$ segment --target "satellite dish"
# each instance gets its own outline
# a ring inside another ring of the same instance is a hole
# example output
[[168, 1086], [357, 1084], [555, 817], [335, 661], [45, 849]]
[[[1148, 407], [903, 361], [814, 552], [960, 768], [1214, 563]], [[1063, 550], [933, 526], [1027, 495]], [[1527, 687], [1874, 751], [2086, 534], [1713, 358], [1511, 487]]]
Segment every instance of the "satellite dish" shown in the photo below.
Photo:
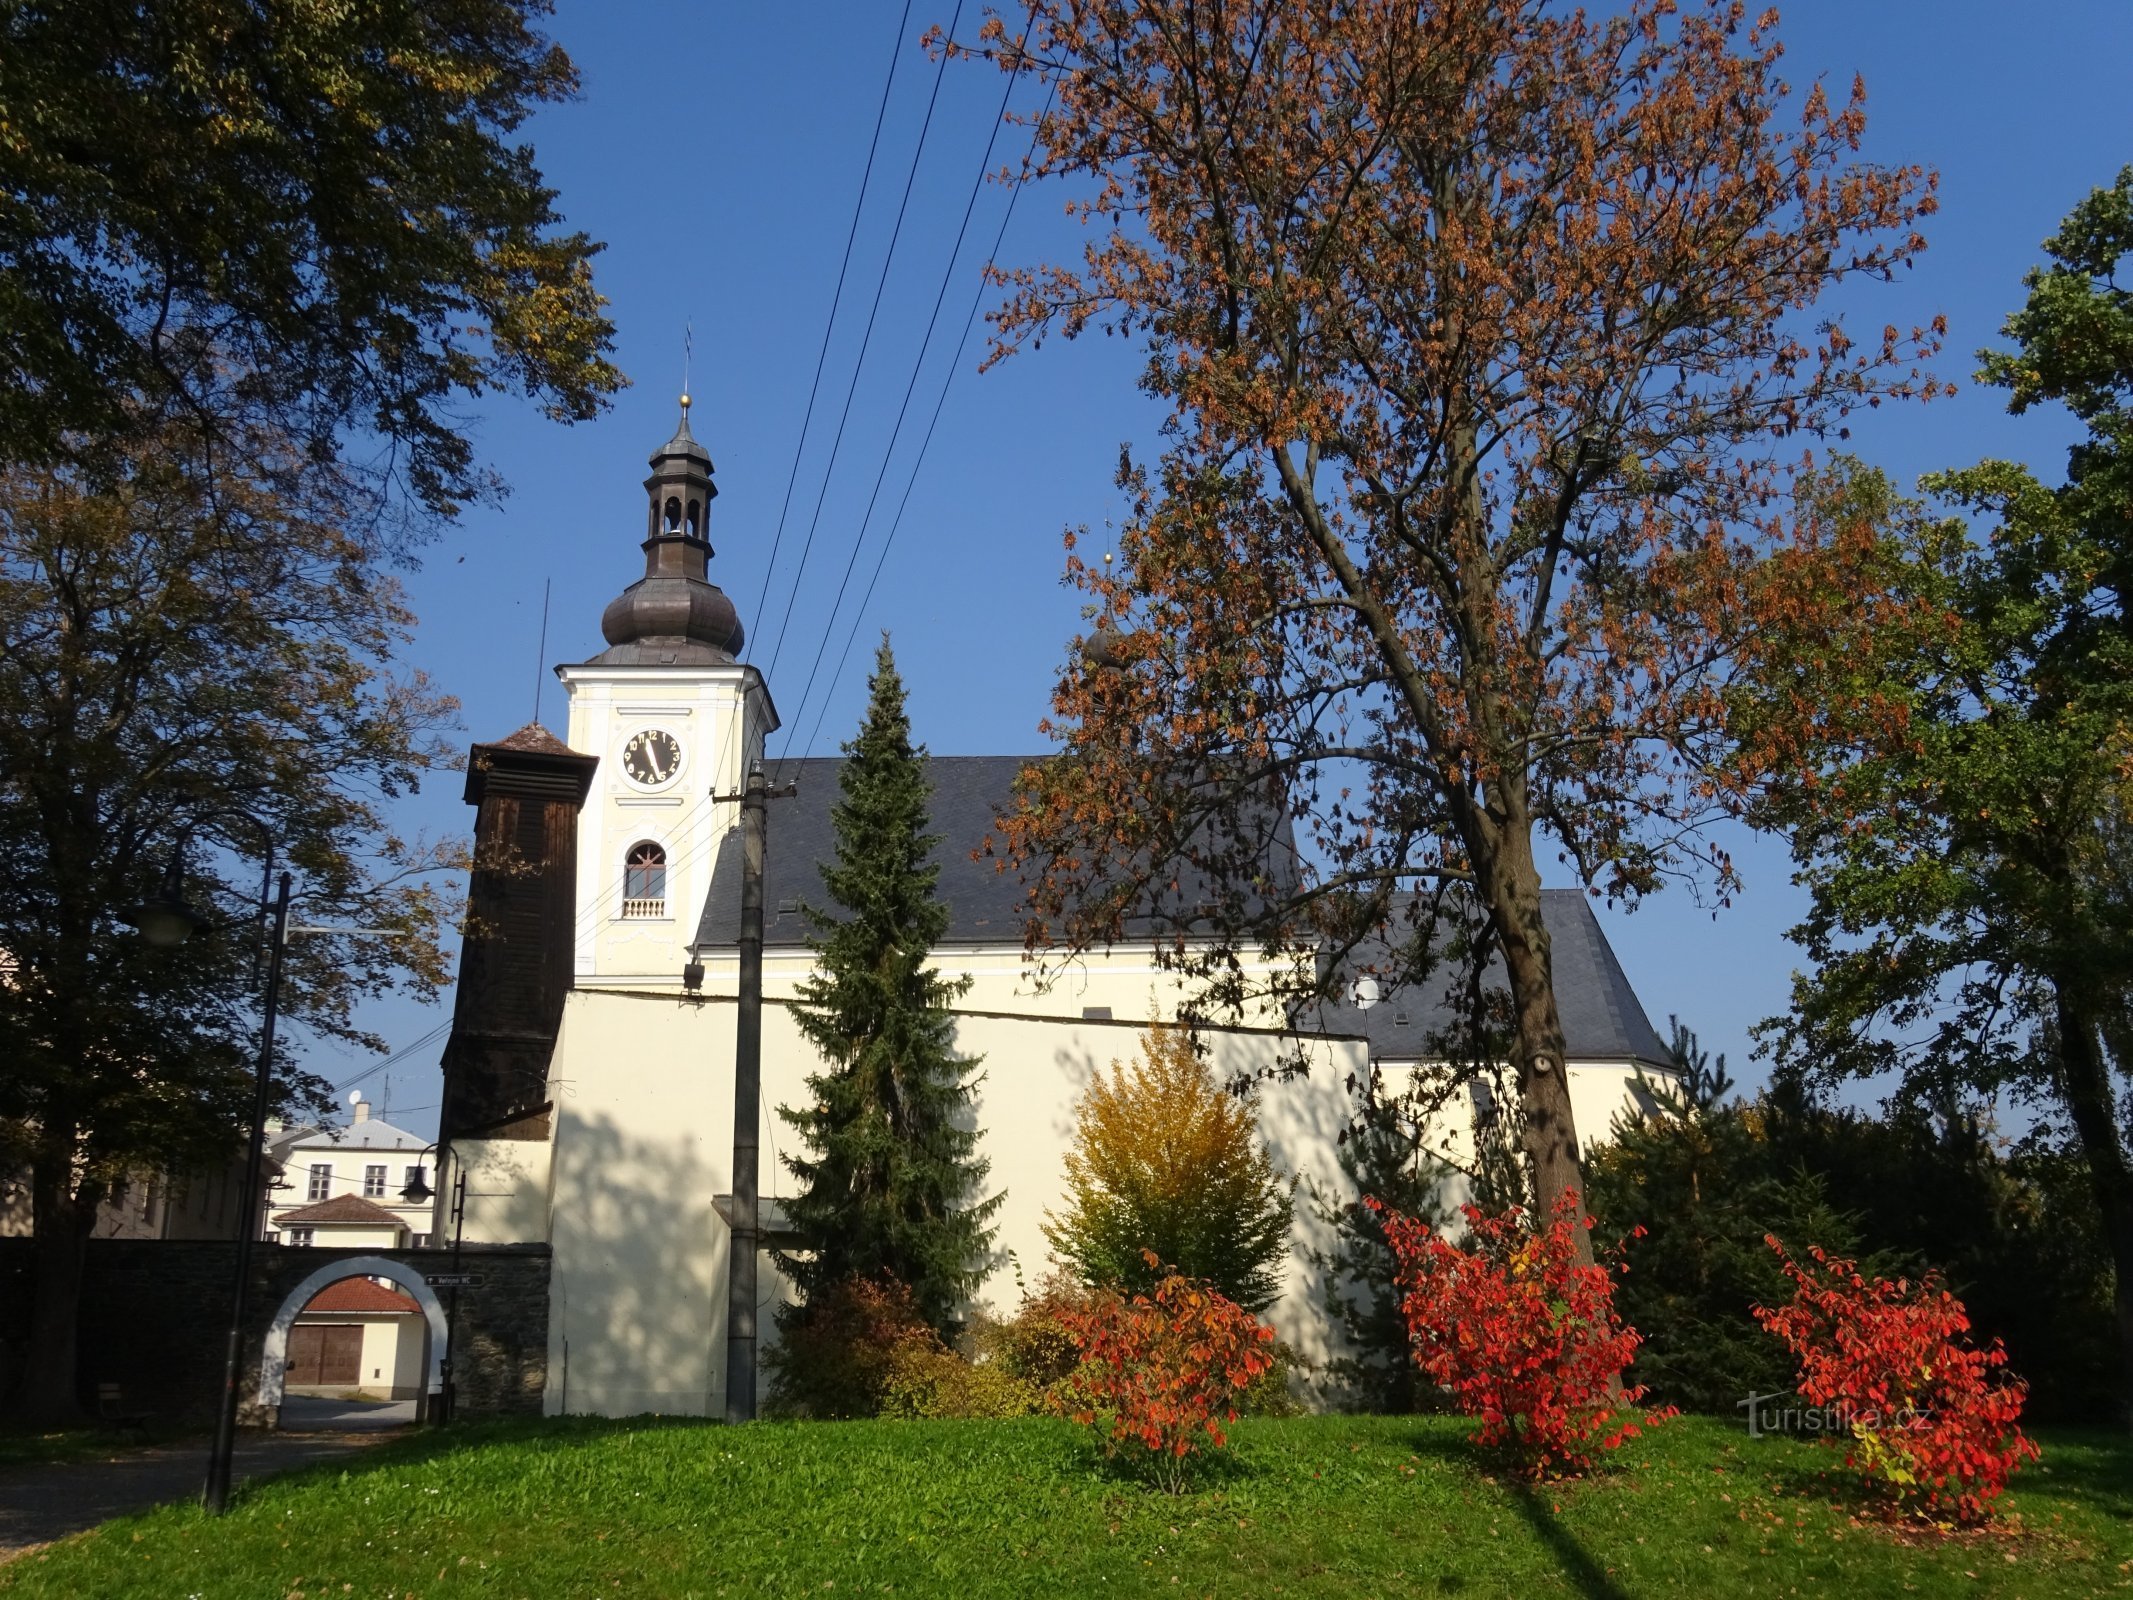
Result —
[[1358, 1009], [1366, 1012], [1377, 1004], [1383, 997], [1380, 984], [1375, 976], [1366, 974], [1356, 981], [1352, 990], [1353, 1003]]
[[349, 1091], [347, 1097], [348, 1102], [352, 1105], [361, 1103], [363, 1098], [363, 1091], [358, 1088]]

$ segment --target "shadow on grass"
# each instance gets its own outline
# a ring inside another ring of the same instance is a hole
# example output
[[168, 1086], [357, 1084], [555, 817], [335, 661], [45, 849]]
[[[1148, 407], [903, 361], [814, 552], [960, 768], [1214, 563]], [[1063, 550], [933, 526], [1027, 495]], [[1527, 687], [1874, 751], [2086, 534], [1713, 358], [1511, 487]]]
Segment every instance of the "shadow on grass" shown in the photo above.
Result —
[[[1514, 1467], [1480, 1450], [1467, 1438], [1440, 1431], [1419, 1431], [1400, 1442], [1416, 1456], [1458, 1472], [1476, 1484], [1497, 1488], [1522, 1518], [1536, 1539], [1550, 1552], [1563, 1576], [1588, 1600], [1628, 1600], [1628, 1592], [1615, 1582], [1602, 1563], [1562, 1524], [1536, 1486], [1518, 1476]], [[1600, 1479], [1608, 1475], [1602, 1467], [1589, 1475]]]

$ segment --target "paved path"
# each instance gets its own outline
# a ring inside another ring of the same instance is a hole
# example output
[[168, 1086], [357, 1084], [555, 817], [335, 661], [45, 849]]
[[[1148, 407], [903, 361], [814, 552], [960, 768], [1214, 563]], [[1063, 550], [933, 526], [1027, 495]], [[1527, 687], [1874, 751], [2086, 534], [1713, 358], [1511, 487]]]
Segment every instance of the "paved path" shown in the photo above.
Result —
[[[23, 1466], [0, 1471], [0, 1563], [29, 1548], [85, 1530], [114, 1517], [199, 1496], [205, 1474], [207, 1440], [192, 1443], [122, 1450], [105, 1459]], [[256, 1434], [239, 1438], [234, 1462], [236, 1479], [243, 1481], [350, 1454], [390, 1436], [387, 1430]]]

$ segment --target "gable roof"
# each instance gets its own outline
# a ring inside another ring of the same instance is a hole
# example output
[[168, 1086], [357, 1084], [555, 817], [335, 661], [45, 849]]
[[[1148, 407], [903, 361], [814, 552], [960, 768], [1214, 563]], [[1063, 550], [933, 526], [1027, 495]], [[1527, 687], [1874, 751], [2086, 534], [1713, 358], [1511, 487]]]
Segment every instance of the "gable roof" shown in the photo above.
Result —
[[341, 1195], [291, 1210], [277, 1213], [270, 1219], [274, 1226], [323, 1224], [409, 1226], [406, 1216], [388, 1210], [361, 1196]]
[[[1015, 807], [1021, 771], [1040, 756], [933, 756], [926, 769], [933, 788], [929, 809], [931, 831], [941, 836], [930, 858], [939, 866], [938, 894], [951, 913], [943, 944], [1022, 944], [1027, 908], [1023, 879], [996, 860], [972, 855], [995, 830], [998, 818]], [[834, 807], [840, 797], [839, 777], [845, 758], [808, 758], [777, 764], [772, 781], [797, 780], [797, 794], [768, 804], [764, 902], [765, 944], [770, 947], [803, 945], [810, 929], [800, 906], [832, 907], [820, 867], [835, 858]], [[710, 949], [738, 942], [741, 833], [734, 828], [721, 840], [708, 894], [692, 948]], [[1269, 817], [1268, 871], [1279, 882], [1294, 873], [1290, 830], [1286, 813]], [[1166, 932], [1209, 896], [1193, 881], [1182, 881], [1161, 925]]]
[[274, 1138], [270, 1153], [285, 1161], [299, 1152], [334, 1149], [393, 1151], [426, 1149], [431, 1142], [374, 1116], [359, 1122], [328, 1127], [310, 1126], [288, 1131]]
[[[1573, 1061], [1634, 1061], [1658, 1067], [1670, 1065], [1670, 1053], [1651, 1025], [1584, 892], [1573, 888], [1541, 891], [1542, 918], [1550, 937], [1553, 979], [1568, 1057]], [[1427, 1060], [1432, 1052], [1430, 1036], [1454, 1026], [1458, 1014], [1448, 995], [1455, 974], [1440, 970], [1418, 985], [1388, 986], [1380, 1001], [1366, 1010], [1349, 1003], [1328, 1002], [1308, 1008], [1308, 1016], [1327, 1032], [1365, 1036], [1374, 1060]], [[1348, 965], [1358, 972], [1373, 965], [1381, 972], [1394, 962], [1390, 947], [1381, 939], [1359, 945]], [[1492, 961], [1483, 983], [1501, 989], [1507, 982], [1500, 956]]]
[[322, 1313], [420, 1314], [422, 1309], [411, 1297], [368, 1278], [359, 1276], [336, 1281], [319, 1292], [300, 1310], [300, 1316]]

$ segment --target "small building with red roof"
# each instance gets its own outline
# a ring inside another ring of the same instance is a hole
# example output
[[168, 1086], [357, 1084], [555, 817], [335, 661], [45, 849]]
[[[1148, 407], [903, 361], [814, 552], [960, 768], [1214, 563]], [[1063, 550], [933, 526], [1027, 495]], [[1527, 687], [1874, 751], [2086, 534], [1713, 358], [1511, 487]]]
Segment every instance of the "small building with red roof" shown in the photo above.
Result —
[[429, 1329], [418, 1302], [389, 1284], [367, 1277], [350, 1277], [328, 1285], [307, 1303], [290, 1330], [285, 1383], [287, 1393], [349, 1395], [392, 1400], [419, 1398], [424, 1391], [425, 1357]]

